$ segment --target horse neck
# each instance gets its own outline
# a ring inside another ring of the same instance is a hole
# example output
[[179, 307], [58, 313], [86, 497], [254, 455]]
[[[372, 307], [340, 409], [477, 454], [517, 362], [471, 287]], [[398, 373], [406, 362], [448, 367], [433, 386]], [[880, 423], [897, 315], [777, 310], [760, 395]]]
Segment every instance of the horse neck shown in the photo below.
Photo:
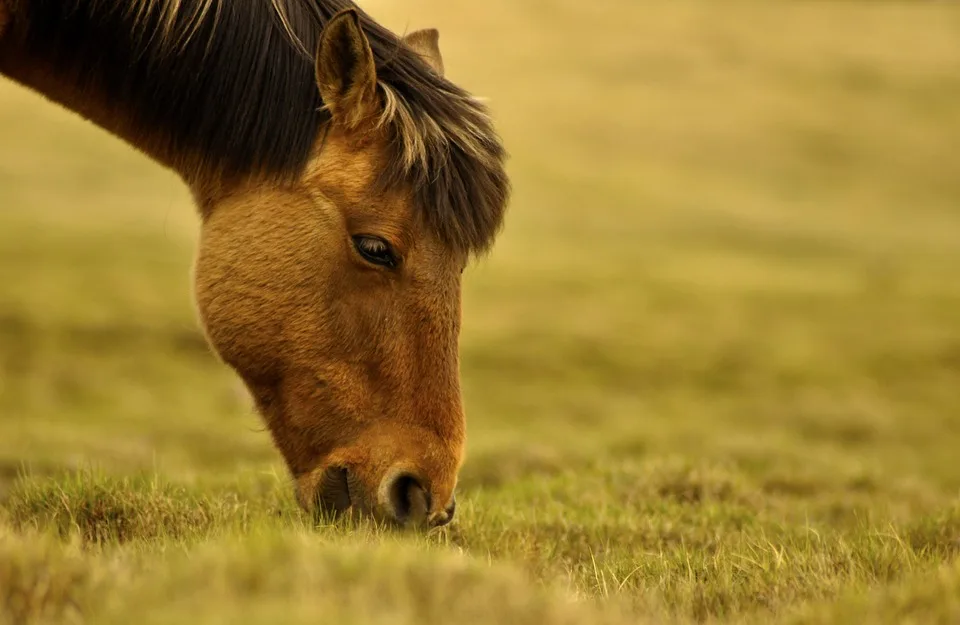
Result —
[[[48, 59], [29, 54], [18, 43], [14, 27], [19, 28], [21, 16], [4, 4], [5, 0], [0, 0], [0, 74], [58, 104], [124, 141], [158, 163], [175, 171], [192, 187], [209, 184], [213, 177], [200, 169], [199, 160], [165, 147], [163, 137], [159, 134], [141, 126], [134, 122], [135, 116], [122, 102], [112, 102], [95, 88], [82, 88], [71, 74], [72, 67], [63, 67]], [[27, 0], [21, 0], [19, 6], [27, 5]]]

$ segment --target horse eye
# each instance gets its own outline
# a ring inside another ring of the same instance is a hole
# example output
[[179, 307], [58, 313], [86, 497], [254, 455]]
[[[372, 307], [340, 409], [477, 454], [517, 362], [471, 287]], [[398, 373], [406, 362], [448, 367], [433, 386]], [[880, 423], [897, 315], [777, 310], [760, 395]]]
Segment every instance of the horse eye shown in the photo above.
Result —
[[381, 238], [363, 235], [353, 236], [353, 241], [356, 251], [367, 261], [376, 265], [390, 268], [394, 268], [398, 265], [397, 258], [389, 244]]

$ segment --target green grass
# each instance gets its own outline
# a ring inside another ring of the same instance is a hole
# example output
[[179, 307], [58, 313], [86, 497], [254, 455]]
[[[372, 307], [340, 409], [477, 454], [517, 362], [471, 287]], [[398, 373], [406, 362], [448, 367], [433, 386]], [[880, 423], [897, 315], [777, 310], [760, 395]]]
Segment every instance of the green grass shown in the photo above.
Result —
[[960, 140], [960, 9], [949, 5], [888, 2], [550, 2], [422, 3], [408, 7], [377, 0], [364, 5], [398, 31], [438, 25], [449, 74], [491, 100], [510, 150], [516, 194], [505, 233], [493, 254], [467, 271], [462, 353], [470, 441], [455, 524], [426, 535], [392, 533], [368, 524], [313, 525], [297, 508], [279, 457], [236, 380], [207, 350], [195, 319], [189, 277], [197, 222], [185, 191], [171, 176], [110, 137], [9, 83], [0, 89], [0, 622], [397, 623], [561, 624], [572, 623], [952, 623], [960, 619], [960, 381], [960, 195], [955, 156]]

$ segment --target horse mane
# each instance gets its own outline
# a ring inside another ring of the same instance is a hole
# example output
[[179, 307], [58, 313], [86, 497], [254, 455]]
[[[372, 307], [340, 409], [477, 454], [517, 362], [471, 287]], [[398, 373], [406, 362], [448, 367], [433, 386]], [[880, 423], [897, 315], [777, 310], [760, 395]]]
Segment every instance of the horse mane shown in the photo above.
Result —
[[24, 3], [26, 19], [18, 34], [25, 53], [47, 62], [82, 92], [100, 93], [109, 109], [126, 116], [179, 162], [226, 179], [254, 175], [293, 181], [304, 171], [318, 137], [330, 118], [319, 95], [315, 77], [315, 53], [323, 25], [342, 8], [357, 8], [375, 59], [384, 112], [380, 121], [388, 136], [388, 155], [378, 183], [384, 190], [410, 185], [424, 219], [448, 246], [466, 252], [482, 252], [490, 246], [502, 222], [510, 188], [504, 165], [506, 154], [485, 107], [469, 93], [435, 73], [397, 37], [347, 0], [34, 0]]

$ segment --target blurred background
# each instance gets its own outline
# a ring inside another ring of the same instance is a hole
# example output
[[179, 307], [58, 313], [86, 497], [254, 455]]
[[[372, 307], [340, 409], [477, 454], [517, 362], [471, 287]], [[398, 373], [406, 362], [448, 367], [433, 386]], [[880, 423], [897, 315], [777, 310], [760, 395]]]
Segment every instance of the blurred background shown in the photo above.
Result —
[[[489, 100], [509, 150], [515, 193], [504, 235], [491, 254], [467, 272], [462, 357], [470, 440], [464, 488], [494, 487], [521, 478], [601, 460], [675, 457], [736, 464], [772, 489], [791, 487], [778, 475], [822, 480], [871, 478], [916, 483], [916, 497], [960, 489], [960, 194], [960, 12], [949, 3], [492, 0], [477, 2], [371, 0], [360, 5], [397, 32], [438, 26], [449, 77]], [[173, 176], [103, 132], [10, 83], [0, 83], [0, 485], [6, 485], [24, 468], [37, 475], [89, 465], [115, 472], [155, 470], [184, 481], [200, 475], [231, 479], [236, 471], [283, 471], [279, 456], [233, 375], [206, 348], [193, 309], [191, 269], [198, 223], [187, 193]]]

